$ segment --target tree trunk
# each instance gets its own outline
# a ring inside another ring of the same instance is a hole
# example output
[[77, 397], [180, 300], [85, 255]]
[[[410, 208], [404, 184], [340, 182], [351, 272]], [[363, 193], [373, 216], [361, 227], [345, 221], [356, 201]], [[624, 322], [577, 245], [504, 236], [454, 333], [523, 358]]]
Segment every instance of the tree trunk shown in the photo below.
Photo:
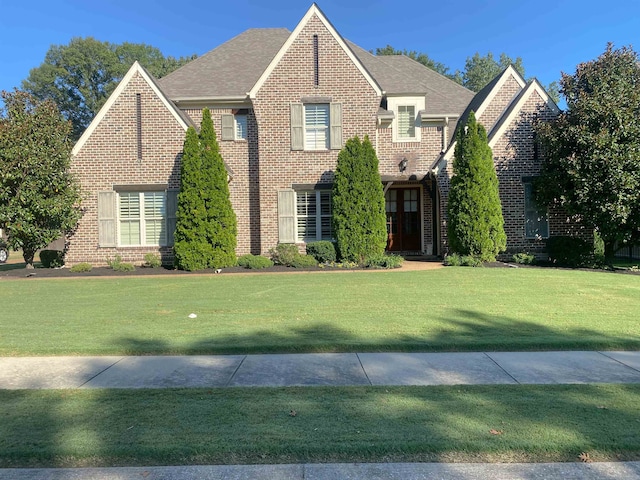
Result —
[[35, 250], [30, 250], [23, 247], [23, 257], [25, 261], [27, 270], [28, 269], [32, 269], [34, 268], [33, 261], [34, 263]]

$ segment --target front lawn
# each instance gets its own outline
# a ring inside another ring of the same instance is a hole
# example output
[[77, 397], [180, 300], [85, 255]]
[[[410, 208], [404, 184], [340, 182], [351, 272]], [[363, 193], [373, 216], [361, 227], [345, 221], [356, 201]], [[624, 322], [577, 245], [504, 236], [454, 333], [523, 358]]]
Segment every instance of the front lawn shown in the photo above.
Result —
[[129, 354], [204, 354], [227, 353], [366, 351], [459, 351], [569, 349], [640, 349], [640, 276], [609, 273], [546, 269], [449, 268], [430, 271], [412, 272], [365, 272], [189, 276], [181, 275], [154, 278], [0, 279], [0, 355]]
[[0, 467], [53, 466], [169, 465], [196, 464], [398, 461], [474, 461], [519, 462], [576, 461], [583, 452], [593, 460], [640, 459], [640, 431], [638, 403], [640, 385], [500, 386], [414, 387], [290, 388], [139, 390], [80, 390], [0, 391]]

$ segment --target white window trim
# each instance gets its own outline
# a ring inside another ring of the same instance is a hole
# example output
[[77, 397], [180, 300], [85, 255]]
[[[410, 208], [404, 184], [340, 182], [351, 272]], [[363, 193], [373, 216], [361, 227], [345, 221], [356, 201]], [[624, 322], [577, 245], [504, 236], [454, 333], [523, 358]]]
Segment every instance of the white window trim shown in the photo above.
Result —
[[[331, 144], [330, 133], [331, 123], [330, 125], [331, 103], [305, 103], [303, 106], [303, 133], [304, 151], [326, 151], [330, 150]], [[307, 119], [307, 107], [317, 107], [319, 106], [326, 107], [326, 125], [323, 127], [321, 126], [308, 126], [306, 121]], [[325, 148], [307, 148], [307, 135], [308, 129], [320, 130], [324, 128], [325, 134]]]
[[[122, 248], [150, 247], [168, 246], [167, 229], [167, 191], [124, 191], [122, 192], [116, 192], [117, 209], [116, 230], [117, 247]], [[136, 192], [139, 196], [139, 201], [140, 215], [139, 219], [140, 229], [140, 244], [122, 244], [121, 239], [121, 225], [122, 221], [120, 211], [120, 198], [122, 194], [135, 194]], [[163, 195], [164, 209], [164, 214], [163, 219], [165, 223], [165, 227], [164, 238], [157, 244], [150, 244], [146, 243], [146, 220], [144, 214], [144, 193], [160, 193]]]
[[[411, 96], [413, 97], [387, 97], [387, 109], [394, 112], [394, 118], [392, 122], [392, 141], [395, 143], [417, 143], [421, 142], [421, 125], [419, 112], [425, 109], [425, 97]], [[413, 107], [415, 116], [414, 120], [415, 130], [415, 137], [398, 137], [399, 107]]]
[[[248, 125], [248, 115], [246, 114], [235, 114], [233, 115], [234, 119], [234, 140], [237, 141], [247, 141], [248, 139], [248, 135], [247, 131]], [[238, 118], [243, 116], [244, 120], [244, 132], [245, 136], [243, 137], [238, 135]]]
[[[295, 194], [295, 208], [294, 223], [296, 230], [296, 241], [299, 243], [307, 243], [315, 241], [327, 240], [327, 238], [322, 239], [322, 218], [331, 218], [332, 214], [326, 215], [322, 215], [321, 202], [321, 194], [324, 192], [328, 192], [331, 196], [331, 190], [296, 190]], [[311, 192], [315, 193], [316, 203], [316, 212], [315, 216], [316, 224], [316, 237], [314, 238], [302, 237], [298, 228], [298, 219], [309, 216], [298, 216], [298, 195], [304, 192], [311, 193]]]

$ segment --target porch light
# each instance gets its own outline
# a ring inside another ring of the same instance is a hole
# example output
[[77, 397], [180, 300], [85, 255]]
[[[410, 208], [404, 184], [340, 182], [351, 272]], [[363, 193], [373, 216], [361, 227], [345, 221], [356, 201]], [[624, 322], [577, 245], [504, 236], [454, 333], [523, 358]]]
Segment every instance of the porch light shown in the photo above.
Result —
[[405, 156], [405, 158], [403, 158], [399, 164], [399, 169], [401, 173], [406, 171], [407, 167], [408, 161]]

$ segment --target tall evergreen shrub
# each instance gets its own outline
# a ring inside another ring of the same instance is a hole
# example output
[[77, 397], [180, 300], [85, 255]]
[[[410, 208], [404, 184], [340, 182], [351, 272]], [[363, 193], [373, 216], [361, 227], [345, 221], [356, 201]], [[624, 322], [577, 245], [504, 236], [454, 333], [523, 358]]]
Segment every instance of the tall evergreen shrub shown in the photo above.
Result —
[[237, 243], [237, 220], [230, 199], [226, 169], [222, 158], [220, 154], [216, 136], [209, 110], [204, 109], [200, 135], [200, 141], [202, 149], [202, 170], [204, 188], [203, 195], [205, 203], [206, 217], [205, 229], [207, 243], [211, 246], [211, 250], [207, 265], [211, 268], [233, 267], [236, 263], [236, 256], [235, 251]]
[[473, 255], [484, 261], [494, 261], [498, 253], [506, 250], [506, 237], [498, 187], [498, 181], [493, 161], [492, 151], [488, 144], [487, 135], [483, 126], [476, 121], [475, 114], [471, 112], [465, 127], [458, 130], [454, 155], [453, 174], [448, 200], [448, 238], [451, 251], [463, 255]]
[[334, 232], [341, 260], [362, 263], [370, 257], [383, 254], [387, 239], [384, 193], [378, 167], [378, 161], [375, 151], [366, 135], [362, 142], [357, 136], [348, 140], [338, 156], [332, 199], [332, 211]]

